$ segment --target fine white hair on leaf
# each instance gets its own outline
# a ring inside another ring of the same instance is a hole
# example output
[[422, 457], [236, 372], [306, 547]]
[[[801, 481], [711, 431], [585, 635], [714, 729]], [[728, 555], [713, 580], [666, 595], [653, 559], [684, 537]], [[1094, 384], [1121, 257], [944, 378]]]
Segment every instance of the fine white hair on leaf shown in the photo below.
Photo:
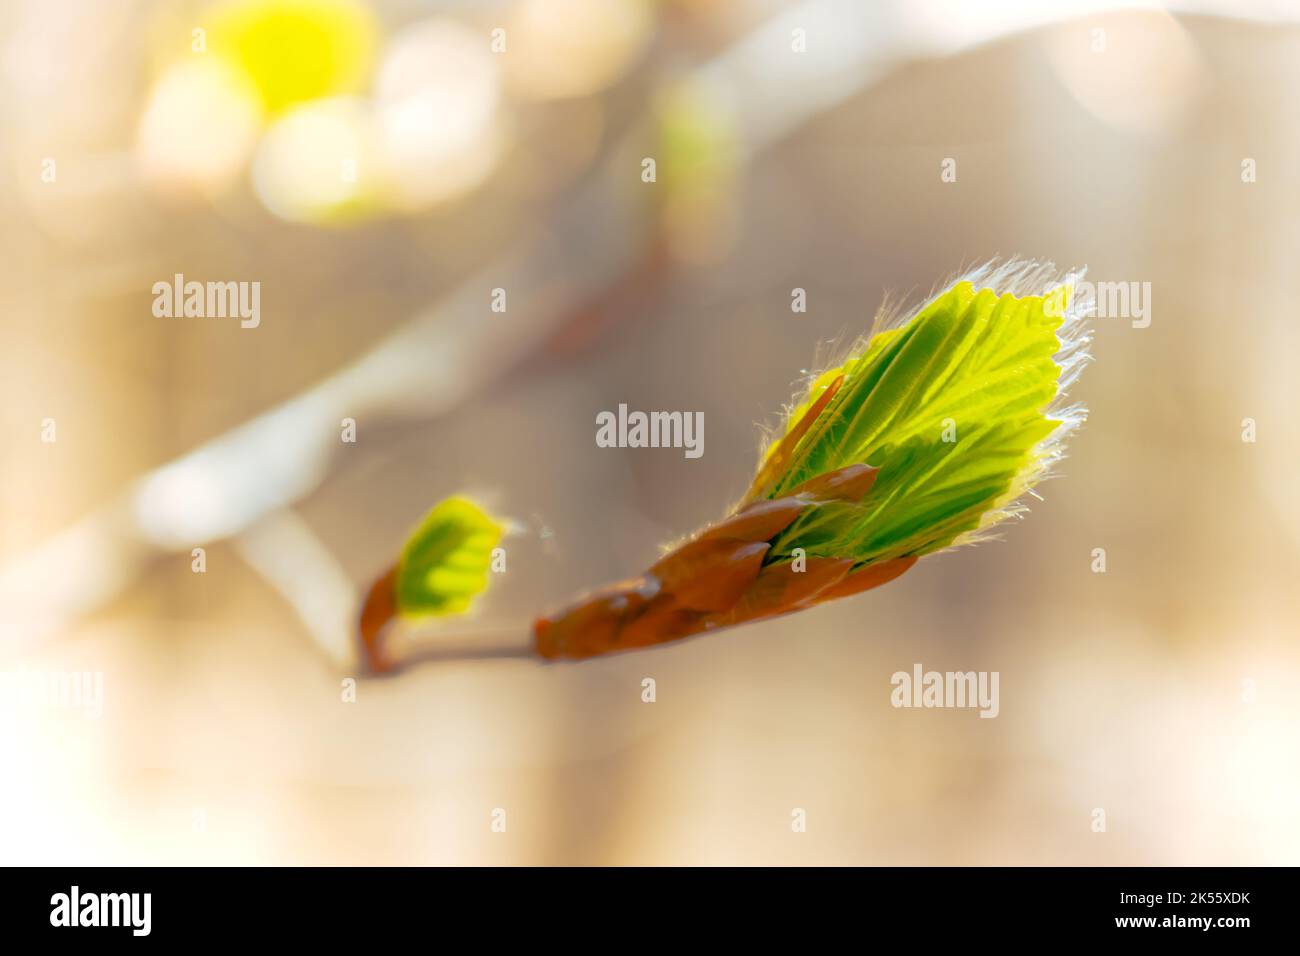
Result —
[[950, 549], [996, 538], [995, 526], [1010, 518], [1020, 518], [1029, 509], [1024, 499], [1031, 495], [1042, 500], [1034, 491], [1035, 485], [1054, 476], [1056, 465], [1066, 457], [1066, 439], [1086, 421], [1088, 413], [1086, 404], [1068, 401], [1068, 391], [1092, 358], [1090, 351], [1093, 334], [1088, 321], [1096, 309], [1093, 287], [1084, 281], [1087, 266], [1063, 272], [1050, 261], [1012, 259], [992, 260], [949, 282], [944, 289], [962, 281], [970, 281], [977, 291], [986, 288], [998, 294], [1010, 293], [1017, 296], [1045, 296], [1064, 286], [1070, 289], [1069, 300], [1062, 311], [1062, 321], [1056, 332], [1060, 346], [1053, 358], [1060, 370], [1055, 397], [1044, 411], [1045, 416], [1059, 423], [1055, 429], [1032, 449], [1028, 463], [1005, 493], [984, 515], [978, 528], [957, 536]]
[[988, 289], [999, 295], [1010, 293], [1018, 298], [1047, 295], [1064, 287], [1072, 289], [1056, 333], [1060, 346], [1053, 358], [1060, 370], [1055, 396], [1043, 413], [1058, 424], [1049, 436], [1032, 448], [1026, 467], [1014, 478], [1008, 491], [988, 508], [976, 529], [959, 534], [949, 549], [997, 537], [994, 527], [1007, 519], [1020, 517], [1028, 510], [1024, 498], [1035, 494], [1032, 487], [1053, 475], [1054, 466], [1065, 457], [1065, 441], [1088, 417], [1084, 404], [1068, 402], [1067, 393], [1089, 361], [1092, 332], [1087, 321], [1096, 307], [1091, 285], [1083, 282], [1087, 267], [1063, 271], [1050, 261], [1014, 257], [992, 259], [957, 274], [932, 288], [929, 294], [908, 305], [903, 298], [888, 293], [876, 313], [870, 332], [853, 339], [848, 347], [823, 344], [818, 352], [831, 354], [830, 361], [819, 361], [802, 379], [794, 398], [786, 405], [779, 426], [763, 429], [760, 463], [769, 446], [789, 430], [791, 414], [809, 399], [809, 389], [826, 370], [842, 365], [851, 358], [862, 354], [877, 334], [906, 325], [929, 303], [961, 282], [970, 282], [976, 291]]

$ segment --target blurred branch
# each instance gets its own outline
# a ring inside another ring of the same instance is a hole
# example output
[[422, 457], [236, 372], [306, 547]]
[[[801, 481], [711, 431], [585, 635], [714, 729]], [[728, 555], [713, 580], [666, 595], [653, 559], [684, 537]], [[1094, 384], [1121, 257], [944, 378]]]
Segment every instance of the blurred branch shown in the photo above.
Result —
[[289, 602], [323, 655], [336, 666], [344, 669], [353, 662], [353, 585], [333, 555], [305, 521], [292, 508], [283, 508], [263, 519], [237, 537], [234, 544], [241, 557]]

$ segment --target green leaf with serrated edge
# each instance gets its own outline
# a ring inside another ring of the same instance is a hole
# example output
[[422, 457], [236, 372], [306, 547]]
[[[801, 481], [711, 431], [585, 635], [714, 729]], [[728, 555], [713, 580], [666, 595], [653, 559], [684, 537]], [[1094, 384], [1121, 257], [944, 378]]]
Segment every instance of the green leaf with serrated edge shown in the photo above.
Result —
[[767, 562], [786, 561], [796, 546], [812, 555], [854, 558], [860, 566], [899, 557], [928, 554], [950, 546], [1006, 516], [1005, 507], [1042, 476], [1045, 443], [1062, 423], [1047, 413], [1057, 395], [1062, 368], [1054, 358], [1063, 346], [1057, 336], [1073, 290], [1067, 284], [1044, 296], [1002, 294], [961, 281], [929, 301], [905, 325], [876, 334], [848, 360], [820, 375], [788, 418], [787, 427], [798, 420], [827, 386], [843, 374], [843, 385], [799, 443], [767, 497], [778, 498], [813, 477], [858, 462], [879, 467], [878, 478], [862, 502], [833, 502], [807, 511], [775, 540]]
[[475, 598], [486, 589], [493, 551], [502, 539], [505, 529], [470, 499], [457, 496], [442, 501], [427, 514], [403, 546], [394, 587], [398, 612], [407, 617], [455, 615], [465, 612]]

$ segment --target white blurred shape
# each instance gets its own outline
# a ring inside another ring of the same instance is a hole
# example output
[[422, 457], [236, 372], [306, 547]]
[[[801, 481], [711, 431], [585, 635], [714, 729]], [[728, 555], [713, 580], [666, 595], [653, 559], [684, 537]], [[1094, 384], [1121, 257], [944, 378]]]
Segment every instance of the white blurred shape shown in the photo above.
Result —
[[200, 58], [174, 66], [162, 75], [153, 90], [139, 126], [136, 151], [145, 176], [165, 188], [194, 187], [210, 189], [226, 185], [239, 174], [254, 145], [263, 116], [256, 92], [240, 72], [216, 58]]
[[377, 107], [377, 145], [386, 176], [385, 196], [394, 206], [407, 209], [422, 208], [467, 192], [483, 181], [497, 164], [502, 137], [498, 119], [500, 100], [500, 79], [497, 61], [481, 35], [449, 20], [429, 19], [407, 28], [395, 37], [379, 71], [375, 91]]
[[1180, 22], [1164, 11], [1146, 11], [1137, 14], [1109, 16], [1064, 26], [1053, 32], [1047, 45], [1051, 64], [1067, 90], [1084, 109], [1107, 125], [1132, 132], [1158, 136], [1174, 128], [1195, 101], [1204, 85], [1205, 71], [1197, 49]]
[[291, 604], [318, 647], [337, 668], [346, 669], [356, 664], [352, 622], [356, 611], [354, 585], [334, 556], [303, 519], [291, 508], [274, 513], [235, 538], [234, 544], [240, 555]]
[[337, 418], [325, 396], [313, 392], [154, 471], [139, 484], [133, 496], [134, 516], [143, 538], [165, 550], [183, 550], [204, 542], [225, 538], [245, 528], [252, 519], [314, 487], [324, 469], [328, 453], [319, 436], [333, 429]]
[[62, 628], [78, 615], [89, 612], [118, 592], [137, 572], [148, 548], [134, 541], [128, 510], [115, 504], [56, 535], [20, 560], [0, 568], [0, 650], [17, 651]]
[[975, 4], [959, 0], [931, 0], [925, 3], [901, 3], [898, 7], [902, 23], [901, 33], [912, 38], [931, 55], [950, 54], [1013, 34], [1111, 9], [1122, 3], [1129, 9], [1160, 9], [1156, 0], [1055, 0], [1045, 3], [1022, 0], [988, 0]]
[[289, 221], [314, 223], [334, 219], [351, 210], [361, 209], [373, 197], [376, 172], [373, 148], [373, 121], [367, 102], [353, 98], [338, 98], [311, 102], [286, 114], [269, 129], [259, 145], [253, 162], [253, 184], [260, 201], [274, 214]]

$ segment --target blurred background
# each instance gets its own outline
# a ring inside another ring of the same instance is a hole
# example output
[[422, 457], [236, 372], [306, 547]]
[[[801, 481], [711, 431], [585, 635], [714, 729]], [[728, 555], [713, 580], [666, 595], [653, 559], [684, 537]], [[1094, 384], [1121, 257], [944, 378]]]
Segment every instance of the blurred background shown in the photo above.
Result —
[[[513, 864], [1294, 864], [1300, 861], [1300, 535], [1294, 263], [1300, 247], [1300, 6], [1281, 2], [802, 2], [766, 0], [233, 0], [0, 0], [0, 672], [103, 674], [102, 716], [28, 700], [0, 706], [0, 861], [8, 863]], [[417, 635], [432, 646], [526, 633], [531, 618], [587, 588], [644, 570], [663, 544], [723, 515], [751, 479], [760, 435], [828, 344], [863, 332], [886, 294], [915, 297], [970, 264], [1015, 253], [1088, 268], [1091, 280], [1151, 283], [1150, 327], [1098, 317], [1093, 363], [1074, 391], [1093, 411], [1057, 478], [1003, 541], [930, 558], [896, 583], [849, 601], [669, 647], [572, 666], [503, 660], [427, 663], [344, 694], [359, 596], [430, 504], [467, 491], [513, 521], [507, 567], [473, 613]], [[918, 662], [928, 669], [999, 671], [1001, 714], [891, 708], [889, 676]], [[595, 414], [618, 407], [705, 412], [705, 454], [595, 447]], [[261, 322], [154, 316], [152, 286], [186, 280], [261, 282]]]

